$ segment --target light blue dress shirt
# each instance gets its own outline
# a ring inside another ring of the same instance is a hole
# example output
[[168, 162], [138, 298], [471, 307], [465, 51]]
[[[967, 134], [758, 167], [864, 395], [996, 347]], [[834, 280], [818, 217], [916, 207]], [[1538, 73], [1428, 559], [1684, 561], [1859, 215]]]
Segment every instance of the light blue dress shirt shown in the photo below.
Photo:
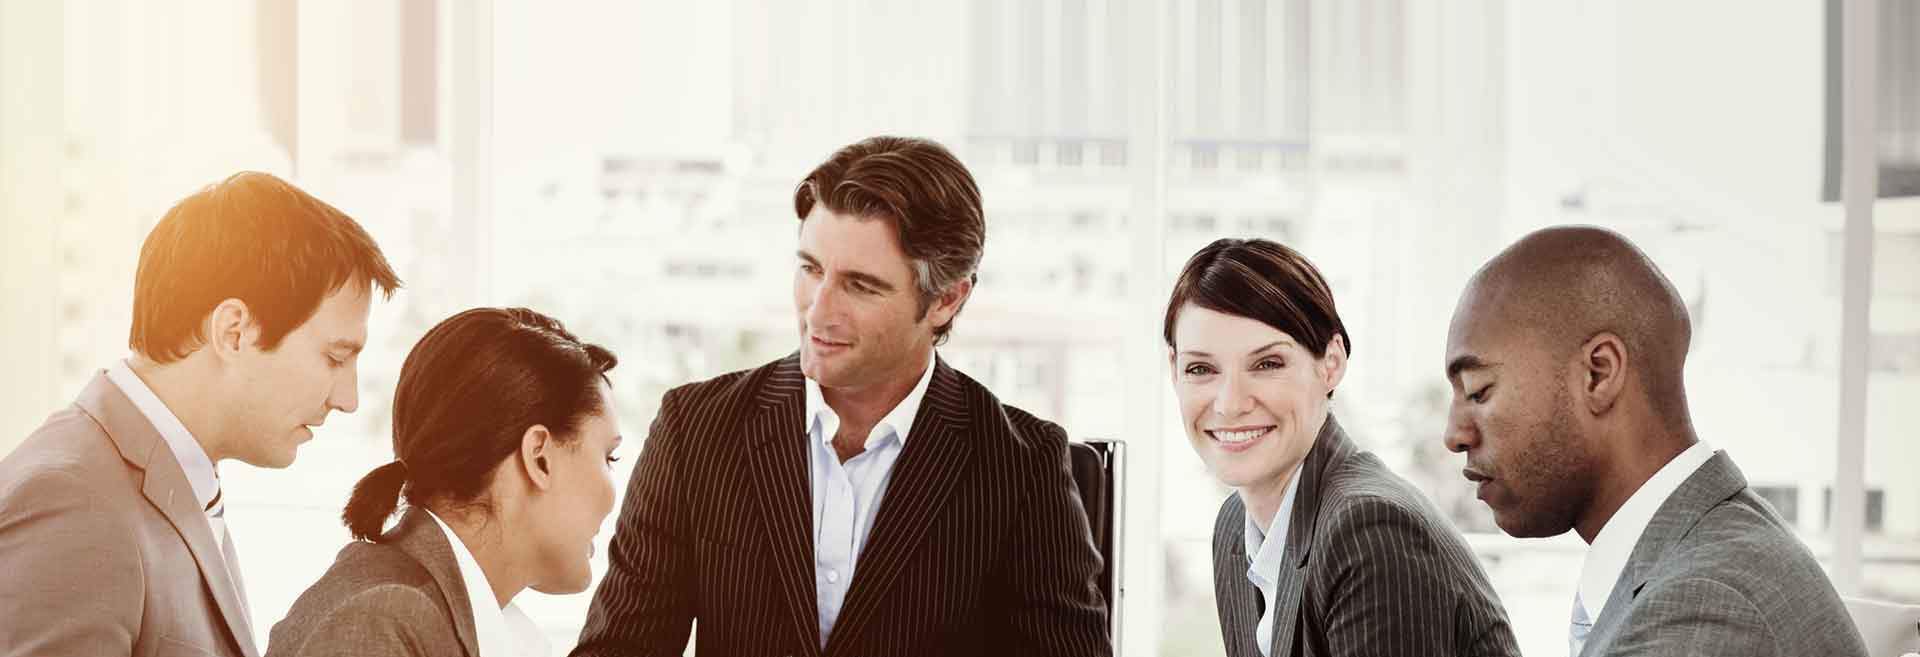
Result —
[[[1284, 555], [1286, 540], [1301, 468], [1297, 465], [1292, 474], [1288, 486], [1267, 532], [1262, 532], [1250, 514], [1245, 516], [1244, 540], [1246, 553], [1249, 557], [1248, 578], [1260, 592], [1264, 601], [1264, 609], [1256, 628], [1256, 643], [1262, 655], [1271, 655], [1274, 617], [1277, 598], [1277, 579], [1281, 568], [1285, 566]], [[1265, 540], [1270, 536], [1277, 540]]]
[[819, 634], [823, 649], [844, 603], [860, 553], [875, 520], [893, 468], [903, 448], [933, 373], [934, 356], [930, 349], [925, 370], [915, 388], [871, 429], [864, 444], [865, 451], [842, 463], [831, 443], [842, 422], [835, 411], [826, 404], [819, 384], [810, 378], [805, 380], [805, 402], [811, 449], [810, 474], [812, 492], [815, 565]]

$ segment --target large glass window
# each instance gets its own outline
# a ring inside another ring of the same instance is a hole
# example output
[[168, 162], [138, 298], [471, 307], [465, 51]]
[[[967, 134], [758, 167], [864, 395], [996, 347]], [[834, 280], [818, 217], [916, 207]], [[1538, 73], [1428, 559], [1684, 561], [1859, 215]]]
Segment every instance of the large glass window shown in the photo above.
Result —
[[[135, 255], [147, 230], [176, 198], [242, 168], [277, 172], [357, 217], [384, 247], [408, 287], [374, 310], [357, 414], [330, 421], [286, 472], [225, 466], [231, 521], [261, 636], [348, 539], [337, 518], [352, 483], [389, 454], [390, 397], [402, 357], [429, 325], [469, 305], [530, 305], [621, 354], [613, 403], [635, 452], [665, 389], [782, 357], [796, 347], [790, 295], [794, 183], [833, 149], [874, 133], [913, 134], [948, 143], [975, 172], [987, 201], [989, 240], [978, 286], [942, 356], [1014, 404], [1064, 425], [1073, 436], [1129, 442], [1125, 654], [1219, 654], [1211, 581], [1211, 519], [1227, 491], [1202, 468], [1177, 424], [1156, 320], [1172, 275], [1191, 252], [1219, 236], [1261, 236], [1297, 246], [1329, 275], [1356, 352], [1334, 410], [1358, 440], [1427, 493], [1469, 535], [1531, 655], [1558, 653], [1584, 545], [1575, 537], [1519, 541], [1499, 533], [1438, 440], [1448, 397], [1440, 357], [1455, 295], [1477, 265], [1527, 230], [1558, 223], [1598, 223], [1636, 239], [1681, 290], [1696, 325], [1687, 386], [1700, 435], [1735, 458], [1752, 484], [1827, 559], [1840, 391], [1841, 207], [1823, 198], [1824, 3], [1422, 2], [1399, 0], [1092, 0], [507, 2], [227, 0], [0, 3], [0, 218], [5, 221], [0, 352], [13, 365], [0, 398], [0, 451], [11, 447], [111, 359], [123, 356]], [[1877, 204], [1868, 401], [1863, 596], [1920, 603], [1920, 410], [1920, 199], [1890, 198]], [[1890, 163], [1911, 160], [1914, 69], [1893, 58], [1880, 111]], [[561, 650], [573, 644], [590, 597], [524, 594], [519, 600]], [[1920, 42], [1920, 25], [1894, 1], [1881, 17], [1911, 29], [1882, 41], [1891, 54]]]

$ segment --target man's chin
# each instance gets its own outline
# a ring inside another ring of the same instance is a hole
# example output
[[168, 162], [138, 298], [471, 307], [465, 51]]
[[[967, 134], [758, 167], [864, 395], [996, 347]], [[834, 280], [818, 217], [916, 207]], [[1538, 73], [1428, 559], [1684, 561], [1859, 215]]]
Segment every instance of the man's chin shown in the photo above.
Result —
[[823, 386], [830, 387], [837, 387], [845, 384], [845, 367], [840, 367], [839, 359], [829, 358], [821, 358], [803, 353], [800, 360], [800, 365], [803, 375], [807, 378]]
[[1562, 526], [1556, 527], [1551, 523], [1542, 522], [1537, 518], [1518, 517], [1514, 512], [1505, 513], [1495, 510], [1494, 515], [1495, 524], [1505, 533], [1514, 538], [1547, 538], [1559, 535], [1569, 530], [1571, 526]]
[[241, 457], [237, 459], [254, 467], [266, 469], [284, 469], [289, 467], [296, 461], [298, 446], [289, 446], [283, 451]]

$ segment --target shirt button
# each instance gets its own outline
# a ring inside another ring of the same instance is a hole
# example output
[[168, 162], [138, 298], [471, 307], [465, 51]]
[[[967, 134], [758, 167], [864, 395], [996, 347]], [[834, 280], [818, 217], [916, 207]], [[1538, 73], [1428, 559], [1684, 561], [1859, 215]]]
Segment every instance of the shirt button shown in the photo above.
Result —
[[839, 576], [837, 570], [827, 570], [826, 578], [829, 583], [837, 583]]

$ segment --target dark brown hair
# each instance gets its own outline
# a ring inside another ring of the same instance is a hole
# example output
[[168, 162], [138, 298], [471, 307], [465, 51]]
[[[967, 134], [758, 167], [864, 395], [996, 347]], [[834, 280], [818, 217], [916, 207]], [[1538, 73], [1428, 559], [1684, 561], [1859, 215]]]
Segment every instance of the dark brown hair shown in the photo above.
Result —
[[204, 344], [203, 319], [227, 298], [243, 301], [261, 326], [260, 347], [274, 350], [284, 337], [312, 317], [325, 297], [351, 284], [376, 286], [388, 297], [402, 284], [371, 237], [349, 216], [277, 177], [260, 172], [241, 172], [182, 199], [165, 214], [144, 240], [136, 272], [129, 348], [154, 362], [165, 363], [184, 358]]
[[1257, 320], [1293, 337], [1316, 358], [1323, 358], [1335, 335], [1341, 337], [1349, 357], [1354, 344], [1337, 312], [1331, 291], [1322, 274], [1303, 255], [1284, 245], [1262, 239], [1218, 239], [1192, 255], [1177, 278], [1165, 315], [1163, 335], [1170, 348], [1174, 346], [1174, 329], [1180, 313], [1188, 303], [1214, 311]]
[[[878, 135], [842, 148], [808, 174], [795, 191], [794, 210], [803, 222], [817, 203], [835, 213], [891, 222], [913, 267], [921, 295], [920, 312], [922, 318], [941, 293], [962, 278], [977, 282], [976, 271], [984, 250], [985, 228], [980, 191], [966, 167], [946, 148], [931, 140]], [[936, 344], [944, 343], [953, 323], [935, 327]]]
[[519, 450], [526, 430], [542, 424], [562, 443], [574, 440], [581, 421], [606, 409], [598, 385], [609, 380], [606, 373], [618, 363], [616, 357], [604, 347], [582, 342], [551, 317], [523, 308], [478, 308], [459, 313], [435, 325], [412, 349], [401, 368], [393, 406], [393, 447], [395, 461], [374, 469], [356, 484], [341, 517], [356, 538], [375, 540], [403, 497], [413, 507], [435, 502], [462, 506], [487, 503], [482, 497], [493, 468]]

